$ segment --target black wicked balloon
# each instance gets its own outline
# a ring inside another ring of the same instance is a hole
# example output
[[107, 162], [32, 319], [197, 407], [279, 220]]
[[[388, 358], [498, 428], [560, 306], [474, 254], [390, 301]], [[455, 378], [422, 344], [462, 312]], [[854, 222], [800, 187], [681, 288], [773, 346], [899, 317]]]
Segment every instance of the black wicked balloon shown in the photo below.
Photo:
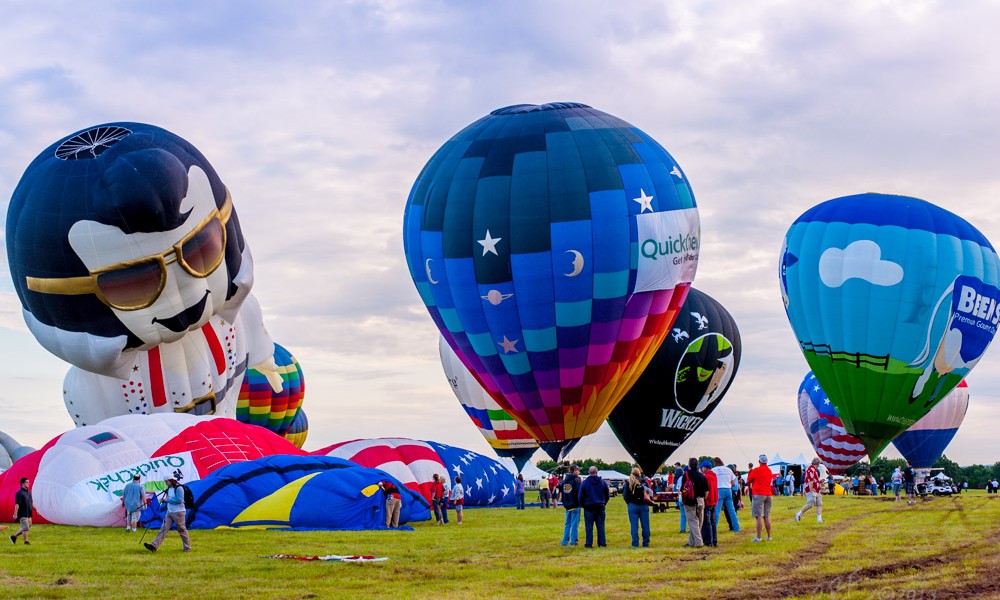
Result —
[[739, 365], [741, 353], [740, 335], [734, 319], [722, 305], [706, 294], [692, 287], [670, 332], [634, 385], [612, 412], [607, 421], [619, 440], [645, 473], [652, 474], [705, 420], [728, 390]]

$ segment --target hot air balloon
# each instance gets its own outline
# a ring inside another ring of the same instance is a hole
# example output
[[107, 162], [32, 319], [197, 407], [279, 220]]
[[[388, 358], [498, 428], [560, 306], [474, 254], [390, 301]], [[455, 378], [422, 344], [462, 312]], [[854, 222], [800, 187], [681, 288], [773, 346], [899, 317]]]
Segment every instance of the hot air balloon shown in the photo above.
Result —
[[977, 229], [963, 219], [926, 201], [902, 196], [863, 194], [830, 200], [813, 207], [794, 222], [787, 233], [779, 270], [781, 290], [789, 321], [812, 371], [837, 409], [847, 431], [862, 441], [873, 459], [897, 435], [915, 423], [963, 379], [981, 358], [997, 330], [1000, 262], [991, 244]]
[[10, 467], [12, 463], [36, 450], [34, 448], [23, 446], [6, 433], [0, 432], [0, 472]]
[[470, 418], [498, 456], [511, 458], [520, 470], [539, 447], [537, 441], [506, 412], [497, 403], [463, 364], [451, 348], [442, 338], [439, 342], [439, 351], [444, 372], [453, 392]]
[[10, 270], [28, 328], [46, 349], [73, 365], [65, 386], [67, 409], [77, 425], [92, 424], [114, 415], [172, 411], [233, 416], [243, 374], [249, 365], [269, 374], [276, 389], [281, 382], [272, 361], [273, 343], [263, 326], [258, 306], [249, 295], [253, 280], [253, 265], [229, 191], [205, 157], [187, 141], [159, 127], [137, 123], [111, 123], [85, 129], [55, 142], [29, 165], [13, 193], [7, 215], [7, 247]]
[[731, 384], [738, 368], [741, 355], [741, 338], [734, 319], [720, 303], [701, 291], [691, 288], [669, 335], [662, 343], [636, 383], [610, 415], [608, 423], [624, 447], [647, 474], [655, 473], [666, 459], [698, 428], [717, 406]]
[[284, 437], [294, 445], [299, 448], [303, 447], [307, 438], [309, 427], [305, 411], [300, 408], [287, 431], [285, 432]]
[[933, 466], [954, 437], [966, 414], [969, 403], [969, 392], [967, 383], [963, 380], [941, 401], [916, 423], [893, 440], [893, 444], [900, 454], [916, 468], [929, 468]]
[[833, 474], [839, 474], [865, 457], [866, 451], [862, 442], [846, 432], [834, 406], [823, 390], [813, 373], [809, 371], [798, 389], [798, 409], [801, 422], [806, 434], [818, 456]]
[[430, 503], [431, 497], [431, 485], [434, 473], [443, 476], [445, 481], [454, 481], [455, 476], [461, 476], [466, 491], [465, 506], [490, 506], [513, 505], [515, 501], [513, 475], [498, 461], [471, 451], [434, 442], [400, 438], [379, 438], [354, 440], [335, 444], [310, 453], [315, 456], [327, 456], [345, 459], [366, 467], [380, 469], [392, 475], [410, 489], [420, 494]]
[[285, 435], [289, 430], [300, 409], [305, 391], [305, 384], [301, 367], [298, 362], [285, 348], [278, 344], [274, 344], [273, 358], [282, 379], [282, 388], [277, 392], [272, 388], [267, 375], [253, 368], [248, 369], [241, 386], [236, 407], [236, 418], [242, 422], [265, 427], [280, 435]]
[[[385, 529], [385, 497], [378, 485], [380, 481], [392, 481], [403, 497], [399, 523], [430, 520], [430, 511], [427, 502], [418, 494], [404, 487], [402, 483], [383, 471], [362, 467], [347, 460], [315, 456], [275, 455], [232, 464], [219, 469], [203, 479], [186, 483], [194, 499], [194, 506], [188, 509], [187, 522], [189, 528], [204, 529], [223, 527], [261, 529], [311, 530], [322, 529], [348, 530]], [[155, 501], [142, 515], [142, 522], [149, 528], [160, 528], [166, 506]]]
[[636, 379], [669, 329], [696, 271], [700, 239], [698, 215], [691, 189], [677, 162], [648, 135], [624, 121], [579, 103], [512, 106], [496, 110], [462, 130], [442, 146], [420, 173], [410, 193], [404, 218], [404, 246], [411, 275], [426, 307], [445, 340], [501, 406], [540, 442], [572, 440], [594, 432]]
[[167, 477], [174, 476], [186, 483], [199, 479], [226, 465], [276, 454], [305, 455], [288, 441], [263, 428], [246, 425], [232, 419], [175, 413], [158, 413], [151, 415], [127, 415], [111, 418], [94, 425], [84, 426], [65, 432], [0, 475], [0, 510], [11, 513], [14, 494], [20, 477], [30, 477], [37, 521], [71, 525], [111, 526], [124, 524], [124, 509], [120, 503], [122, 488], [138, 473], [148, 491], [159, 491]]

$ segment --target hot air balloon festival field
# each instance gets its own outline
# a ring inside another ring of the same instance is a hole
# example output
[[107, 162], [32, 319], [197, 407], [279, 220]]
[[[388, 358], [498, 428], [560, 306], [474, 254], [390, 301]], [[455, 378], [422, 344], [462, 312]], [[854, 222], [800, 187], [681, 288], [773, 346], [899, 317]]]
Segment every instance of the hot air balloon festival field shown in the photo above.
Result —
[[[730, 598], [1000, 597], [1000, 352], [992, 346], [1000, 325], [999, 106], [1000, 4], [847, 0], [800, 3], [376, 0], [309, 2], [7, 2], [0, 23], [0, 456], [0, 597], [187, 596], [211, 598], [666, 596]], [[606, 520], [594, 543], [584, 547], [591, 523]]]
[[[792, 597], [845, 598], [958, 598], [1000, 595], [998, 541], [1000, 502], [978, 491], [957, 498], [927, 500], [911, 511], [904, 503], [840, 496], [827, 503], [828, 519], [823, 526], [792, 519], [800, 499], [778, 498], [774, 510], [774, 542], [751, 545], [748, 534], [720, 533], [719, 548], [692, 550], [681, 547], [685, 536], [677, 533], [677, 511], [653, 516], [651, 549], [629, 548], [624, 502], [615, 498], [609, 507], [608, 548], [588, 550], [561, 547], [553, 541], [561, 527], [563, 509], [468, 510], [463, 526], [418, 524], [413, 532], [296, 532], [214, 530], [194, 533], [195, 552], [183, 555], [176, 537], [155, 556], [143, 550], [135, 536], [117, 530], [52, 526], [37, 526], [39, 544], [26, 553], [3, 546], [0, 586], [6, 598], [149, 597], [149, 585], [169, 588], [171, 594], [215, 598], [327, 598], [364, 597], [376, 592], [404, 598], [435, 596], [470, 598], [550, 597], [553, 587], [572, 586], [574, 597], [663, 595], [726, 599]], [[367, 555], [389, 559], [382, 562], [350, 563], [266, 558], [277, 553], [301, 557]]]

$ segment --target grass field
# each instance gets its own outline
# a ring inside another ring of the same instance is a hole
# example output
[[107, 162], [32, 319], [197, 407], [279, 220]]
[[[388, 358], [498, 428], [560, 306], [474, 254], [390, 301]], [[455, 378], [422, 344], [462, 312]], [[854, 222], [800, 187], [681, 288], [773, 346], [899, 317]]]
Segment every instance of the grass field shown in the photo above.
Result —
[[[319, 598], [389, 597], [484, 598], [596, 597], [765, 598], [816, 595], [829, 598], [931, 598], [1000, 597], [1000, 498], [976, 491], [959, 497], [926, 499], [914, 508], [879, 497], [826, 497], [825, 524], [817, 524], [811, 513], [798, 524], [792, 517], [802, 498], [776, 498], [773, 513], [774, 541], [751, 544], [754, 523], [746, 509], [739, 513], [745, 531], [737, 535], [727, 531], [724, 518], [718, 549], [685, 549], [686, 536], [678, 533], [678, 511], [652, 515], [652, 548], [631, 549], [624, 501], [614, 498], [608, 508], [608, 548], [587, 549], [580, 547], [560, 547], [564, 509], [466, 509], [466, 524], [442, 526], [419, 522], [413, 531], [344, 532], [192, 531], [193, 553], [182, 553], [177, 533], [171, 533], [158, 553], [150, 553], [138, 543], [140, 535], [113, 529], [41, 526], [32, 528], [32, 546], [0, 544], [0, 597], [5, 598]], [[366, 554], [388, 557], [389, 561], [361, 564], [266, 559], [267, 554], [303, 555]]]

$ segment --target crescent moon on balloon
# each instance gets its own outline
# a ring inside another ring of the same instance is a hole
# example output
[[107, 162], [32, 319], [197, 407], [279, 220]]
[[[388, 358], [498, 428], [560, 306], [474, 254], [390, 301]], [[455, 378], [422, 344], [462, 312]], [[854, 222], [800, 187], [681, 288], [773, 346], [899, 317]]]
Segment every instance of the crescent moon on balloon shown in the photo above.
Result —
[[432, 259], [428, 258], [425, 262], [425, 267], [426, 275], [428, 280], [430, 284], [435, 284], [440, 283], [432, 278], [431, 268], [430, 264]]
[[574, 258], [572, 262], [573, 266], [573, 270], [569, 273], [565, 273], [564, 276], [569, 277], [574, 277], [580, 274], [584, 267], [584, 259], [581, 253], [576, 250], [567, 250], [566, 252], [574, 255]]

